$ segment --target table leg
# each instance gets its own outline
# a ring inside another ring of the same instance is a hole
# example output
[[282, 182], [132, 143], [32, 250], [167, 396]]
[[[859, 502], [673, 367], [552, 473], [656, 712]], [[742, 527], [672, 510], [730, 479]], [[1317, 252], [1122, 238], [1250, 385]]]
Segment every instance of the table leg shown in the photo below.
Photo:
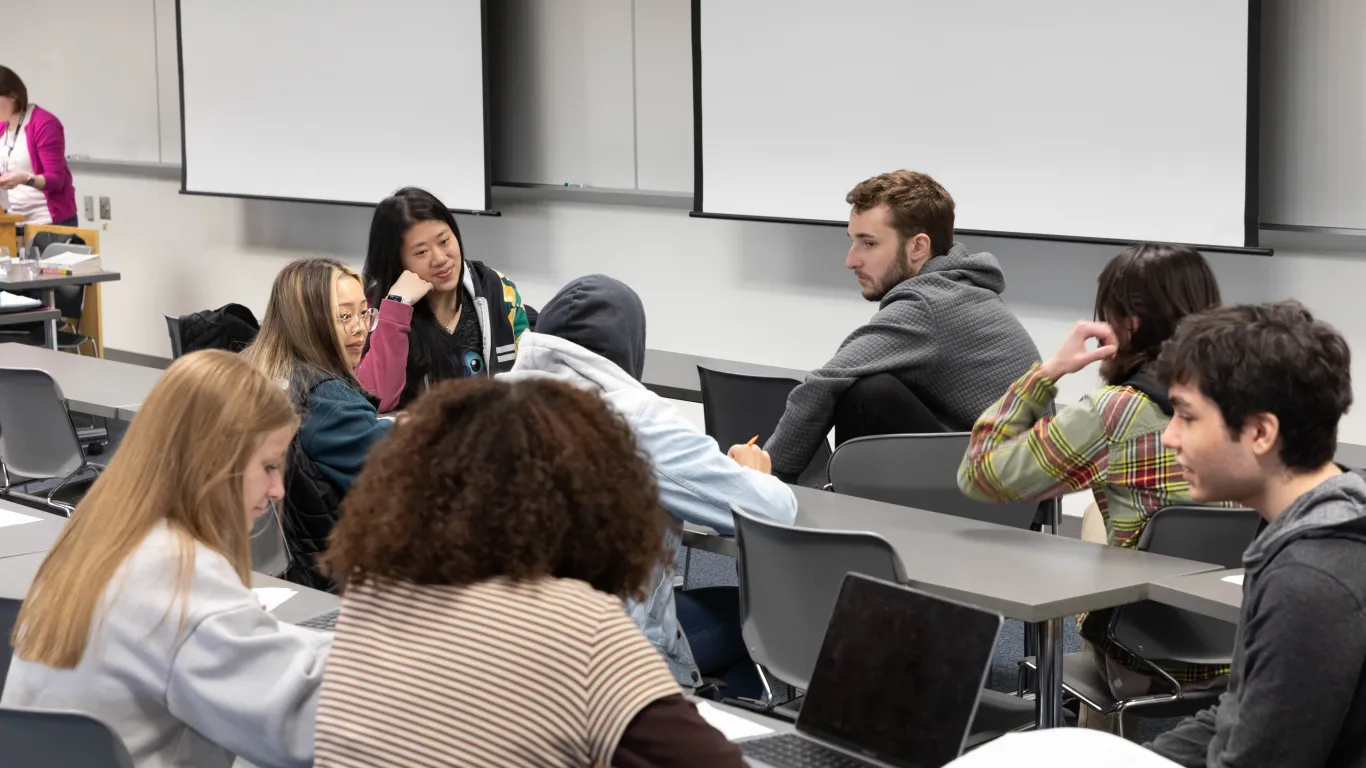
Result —
[[1038, 729], [1060, 727], [1065, 724], [1062, 716], [1063, 646], [1064, 622], [1061, 617], [1038, 624], [1039, 642], [1036, 707], [1036, 725]]
[[[57, 341], [58, 319], [43, 321], [43, 326], [44, 346], [49, 349], [53, 350], [57, 350]], [[43, 289], [43, 299], [45, 304], [50, 308], [55, 308], [55, 289]]]

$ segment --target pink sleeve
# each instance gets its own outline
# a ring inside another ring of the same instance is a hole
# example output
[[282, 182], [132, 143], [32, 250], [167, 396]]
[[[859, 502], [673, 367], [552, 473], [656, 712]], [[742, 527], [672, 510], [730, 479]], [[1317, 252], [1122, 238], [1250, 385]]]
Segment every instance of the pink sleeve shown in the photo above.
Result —
[[65, 145], [64, 130], [59, 120], [50, 116], [41, 125], [41, 130], [35, 130], [34, 143], [45, 182], [44, 193], [49, 196], [64, 192], [70, 185], [72, 180], [65, 154]]
[[396, 409], [402, 392], [406, 384], [406, 374], [410, 331], [413, 308], [403, 303], [386, 299], [381, 302], [378, 325], [370, 338], [368, 351], [356, 370], [359, 381], [367, 390], [380, 399], [379, 413], [387, 413]]

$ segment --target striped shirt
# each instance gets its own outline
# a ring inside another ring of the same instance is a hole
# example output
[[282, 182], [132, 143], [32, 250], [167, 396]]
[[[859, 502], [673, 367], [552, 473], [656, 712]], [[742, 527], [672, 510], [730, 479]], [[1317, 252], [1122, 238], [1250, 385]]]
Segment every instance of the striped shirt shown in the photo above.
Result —
[[[976, 420], [968, 451], [959, 469], [958, 485], [967, 496], [985, 501], [1011, 502], [1049, 499], [1076, 491], [1091, 490], [1105, 524], [1110, 545], [1135, 549], [1149, 517], [1167, 506], [1192, 503], [1189, 485], [1175, 461], [1175, 454], [1163, 447], [1160, 439], [1170, 419], [1153, 400], [1130, 386], [1105, 386], [1049, 418], [1046, 414], [1058, 392], [1037, 364]], [[1118, 648], [1108, 647], [1104, 638], [1110, 611], [1101, 611], [1088, 616], [1081, 633], [1127, 667], [1146, 672], [1147, 667]], [[1227, 667], [1162, 663], [1162, 667], [1180, 681], [1196, 681], [1228, 673]]]
[[608, 765], [623, 733], [636, 714], [652, 702], [682, 692], [661, 658], [626, 614], [620, 600], [576, 580], [545, 578], [520, 582], [497, 579], [459, 587], [418, 585], [402, 582], [369, 582], [348, 588], [323, 682], [316, 727], [316, 766], [346, 768], [394, 766], [586, 767], [596, 762]]

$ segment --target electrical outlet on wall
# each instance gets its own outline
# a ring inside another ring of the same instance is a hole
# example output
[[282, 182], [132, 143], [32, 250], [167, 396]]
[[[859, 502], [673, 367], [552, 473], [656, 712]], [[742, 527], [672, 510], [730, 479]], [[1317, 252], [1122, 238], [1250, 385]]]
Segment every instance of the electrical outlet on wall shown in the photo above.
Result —
[[111, 215], [110, 198], [106, 196], [99, 197], [100, 215], [100, 219], [106, 221], [111, 219]]
[[83, 200], [84, 204], [84, 212], [85, 218], [89, 221], [95, 220], [95, 213], [94, 196], [86, 195]]

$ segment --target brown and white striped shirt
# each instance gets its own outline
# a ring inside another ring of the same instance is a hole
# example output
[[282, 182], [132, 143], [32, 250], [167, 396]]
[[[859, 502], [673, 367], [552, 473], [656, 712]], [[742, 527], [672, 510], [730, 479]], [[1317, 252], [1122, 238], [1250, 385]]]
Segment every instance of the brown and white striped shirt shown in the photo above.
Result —
[[316, 727], [316, 765], [325, 768], [366, 768], [382, 766], [483, 766], [584, 768], [596, 762], [609, 764], [624, 730], [639, 711], [660, 698], [680, 694], [680, 688], [659, 655], [626, 614], [620, 600], [580, 581], [548, 578], [516, 583], [502, 578], [460, 587], [419, 585], [388, 581], [352, 585], [345, 594], [334, 643], [324, 675]]

